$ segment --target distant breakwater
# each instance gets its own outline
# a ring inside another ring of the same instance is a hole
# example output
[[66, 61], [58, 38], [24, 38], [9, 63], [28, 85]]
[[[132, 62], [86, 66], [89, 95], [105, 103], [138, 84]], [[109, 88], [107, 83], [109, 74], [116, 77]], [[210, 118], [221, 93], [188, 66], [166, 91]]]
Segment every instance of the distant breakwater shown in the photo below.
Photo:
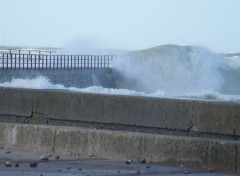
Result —
[[74, 87], [83, 88], [91, 86], [100, 86], [110, 88], [115, 88], [115, 81], [112, 75], [112, 71], [110, 67], [111, 61], [116, 56], [112, 55], [64, 55], [40, 54], [34, 54], [0, 53], [0, 82], [9, 82], [13, 79], [33, 79], [39, 76], [43, 76], [47, 78], [54, 84], [61, 84], [67, 87]]

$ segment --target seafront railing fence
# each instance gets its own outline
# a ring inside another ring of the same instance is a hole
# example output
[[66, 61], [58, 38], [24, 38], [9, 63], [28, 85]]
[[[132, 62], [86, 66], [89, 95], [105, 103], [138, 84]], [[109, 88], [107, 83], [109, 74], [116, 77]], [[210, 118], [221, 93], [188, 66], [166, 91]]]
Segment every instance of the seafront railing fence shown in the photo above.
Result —
[[115, 56], [116, 55], [62, 55], [42, 54], [24, 54], [18, 53], [20, 54], [14, 53], [0, 53], [0, 68], [3, 69], [106, 69], [111, 67], [111, 65], [112, 61]]

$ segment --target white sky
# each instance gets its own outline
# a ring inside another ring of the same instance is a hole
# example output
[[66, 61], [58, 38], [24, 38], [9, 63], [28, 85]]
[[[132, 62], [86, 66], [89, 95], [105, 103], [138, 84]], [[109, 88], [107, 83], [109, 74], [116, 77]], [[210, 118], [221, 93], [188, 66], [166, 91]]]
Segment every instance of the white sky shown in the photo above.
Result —
[[0, 0], [0, 45], [25, 46], [43, 46], [62, 47], [72, 43], [83, 43], [87, 41], [97, 42], [108, 48], [131, 49], [141, 49], [164, 44], [195, 45], [203, 46], [215, 51], [227, 52], [228, 51], [240, 52], [240, 0]]

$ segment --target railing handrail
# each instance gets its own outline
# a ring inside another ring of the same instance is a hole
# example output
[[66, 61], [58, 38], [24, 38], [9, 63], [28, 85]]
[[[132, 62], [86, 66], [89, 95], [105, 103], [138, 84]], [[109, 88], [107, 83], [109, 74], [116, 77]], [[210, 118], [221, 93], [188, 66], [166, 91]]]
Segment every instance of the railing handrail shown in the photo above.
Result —
[[5, 69], [80, 69], [103, 69], [110, 68], [111, 63], [115, 55], [71, 55], [49, 54], [30, 54], [32, 53], [27, 54], [7, 53], [1, 53], [0, 56], [0, 68]]

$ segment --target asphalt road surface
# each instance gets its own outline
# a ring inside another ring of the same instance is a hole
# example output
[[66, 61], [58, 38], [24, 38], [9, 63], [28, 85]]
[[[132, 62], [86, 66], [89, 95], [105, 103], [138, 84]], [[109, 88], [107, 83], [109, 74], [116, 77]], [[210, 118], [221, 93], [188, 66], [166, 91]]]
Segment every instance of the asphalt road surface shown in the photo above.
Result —
[[[178, 166], [169, 166], [147, 163], [143, 163], [129, 162], [128, 164], [125, 162], [118, 162], [106, 160], [92, 156], [87, 157], [62, 155], [47, 153], [29, 152], [9, 149], [3, 148], [5, 149], [0, 149], [0, 176], [134, 176], [138, 175], [147, 176], [158, 176], [165, 175], [163, 176], [174, 175], [179, 176], [183, 175], [202, 176], [225, 176], [234, 175], [236, 174], [224, 173], [219, 173], [216, 171], [195, 170], [197, 169], [186, 168], [182, 165]], [[48, 160], [40, 160], [44, 159], [48, 158]]]

